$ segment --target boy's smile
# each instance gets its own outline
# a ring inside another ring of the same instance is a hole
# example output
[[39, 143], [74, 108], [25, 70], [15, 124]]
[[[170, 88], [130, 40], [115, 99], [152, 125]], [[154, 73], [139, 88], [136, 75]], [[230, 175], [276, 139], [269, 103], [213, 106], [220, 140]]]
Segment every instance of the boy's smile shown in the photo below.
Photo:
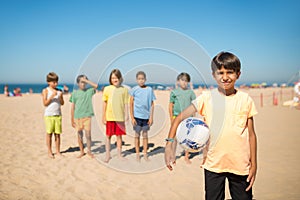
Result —
[[240, 72], [236, 72], [232, 69], [225, 69], [223, 66], [222, 68], [217, 70], [213, 73], [213, 77], [214, 77], [218, 85], [219, 89], [220, 89], [224, 91], [226, 95], [230, 95], [233, 94], [235, 85], [235, 83], [239, 77], [240, 76]]

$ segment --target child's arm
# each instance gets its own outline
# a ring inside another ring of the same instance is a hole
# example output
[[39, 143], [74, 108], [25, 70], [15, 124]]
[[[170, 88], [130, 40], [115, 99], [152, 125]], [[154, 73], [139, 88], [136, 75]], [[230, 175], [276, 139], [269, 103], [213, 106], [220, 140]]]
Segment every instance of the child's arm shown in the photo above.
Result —
[[59, 96], [60, 104], [63, 105], [64, 105], [63, 93], [61, 91]]
[[132, 95], [130, 98], [130, 114], [131, 120], [133, 125], [136, 125], [136, 121], [134, 117], [134, 98]]
[[43, 102], [44, 106], [48, 106], [51, 102], [52, 99], [57, 95], [57, 91], [55, 90], [54, 89], [53, 94], [48, 98], [50, 99], [47, 99], [47, 95], [48, 93], [47, 89], [44, 89], [42, 92]]
[[[193, 114], [197, 111], [193, 104], [189, 106], [176, 117], [173, 122], [169, 131], [168, 138], [169, 139], [174, 139], [175, 137], [177, 128], [180, 122]], [[171, 170], [173, 169], [171, 165], [171, 164], [175, 164], [175, 155], [174, 150], [172, 147], [172, 143], [174, 142], [168, 141], [167, 141], [165, 149], [165, 162], [167, 166], [168, 169]]]
[[150, 117], [148, 123], [150, 127], [153, 123], [154, 108], [154, 103], [152, 100], [150, 112]]
[[169, 105], [169, 111], [170, 121], [172, 124], [173, 120], [173, 111], [174, 103], [170, 102]]
[[75, 104], [73, 103], [71, 103], [71, 124], [74, 129], [76, 127], [74, 117]]
[[106, 122], [106, 114], [107, 102], [105, 101], [103, 101], [103, 111], [102, 118], [102, 122], [105, 126]]
[[253, 185], [255, 180], [257, 168], [257, 141], [256, 134], [254, 128], [254, 120], [252, 116], [251, 118], [249, 118], [247, 123], [249, 134], [250, 152], [250, 162], [251, 164], [248, 177], [246, 182], [250, 182], [249, 186], [246, 189], [246, 191], [249, 191]]
[[95, 89], [97, 89], [98, 86], [99, 85], [83, 77], [81, 80], [82, 81], [90, 85]]

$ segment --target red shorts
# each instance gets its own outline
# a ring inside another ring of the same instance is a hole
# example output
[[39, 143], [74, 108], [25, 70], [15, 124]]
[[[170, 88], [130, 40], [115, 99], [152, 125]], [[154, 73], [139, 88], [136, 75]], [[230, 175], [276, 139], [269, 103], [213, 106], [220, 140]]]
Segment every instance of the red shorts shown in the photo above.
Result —
[[108, 121], [106, 123], [106, 135], [109, 136], [115, 135], [117, 136], [126, 135], [125, 127], [125, 123], [124, 122]]

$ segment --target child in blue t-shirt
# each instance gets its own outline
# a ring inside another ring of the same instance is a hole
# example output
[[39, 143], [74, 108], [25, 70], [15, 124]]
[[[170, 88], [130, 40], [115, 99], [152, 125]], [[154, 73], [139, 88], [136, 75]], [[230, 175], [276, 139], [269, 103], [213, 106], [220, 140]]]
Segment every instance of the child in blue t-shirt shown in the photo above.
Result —
[[145, 85], [146, 79], [146, 75], [142, 70], [136, 73], [136, 78], [138, 85], [133, 88], [130, 92], [131, 97], [130, 98], [130, 114], [134, 131], [135, 129], [135, 141], [136, 157], [137, 161], [140, 161], [140, 134], [142, 131], [143, 139], [143, 149], [144, 159], [148, 162], [147, 148], [148, 150], [148, 131], [153, 122], [153, 118], [154, 104], [153, 102], [156, 98], [153, 92], [152, 88]]

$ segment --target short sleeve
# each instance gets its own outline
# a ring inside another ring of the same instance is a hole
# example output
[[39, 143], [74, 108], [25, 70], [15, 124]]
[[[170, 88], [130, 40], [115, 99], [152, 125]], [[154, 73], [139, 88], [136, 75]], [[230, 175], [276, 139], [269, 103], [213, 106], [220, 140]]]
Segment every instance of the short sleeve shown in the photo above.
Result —
[[124, 88], [124, 103], [127, 104], [129, 103], [130, 97], [129, 92], [127, 88]]
[[156, 97], [152, 88], [150, 88], [151, 92], [151, 96], [152, 96], [151, 100], [153, 101], [156, 100]]
[[248, 118], [254, 117], [253, 116], [258, 114], [256, 107], [254, 103], [254, 102], [251, 97], [248, 97], [248, 103], [249, 107]]
[[135, 91], [136, 91], [136, 87], [133, 88], [129, 90], [129, 95], [134, 97]]
[[195, 100], [196, 98], [196, 96], [193, 90], [191, 90], [191, 100]]
[[109, 95], [107, 90], [109, 89], [106, 87], [104, 87], [104, 89], [102, 99], [105, 103], [106, 102], [108, 101], [108, 97]]
[[74, 103], [75, 103], [75, 97], [74, 99], [75, 92], [76, 91], [72, 92], [71, 96], [70, 97], [69, 102]]
[[171, 91], [170, 96], [170, 103], [175, 103], [176, 96], [174, 92], [175, 91]]
[[195, 99], [192, 101], [192, 103], [196, 109], [199, 114], [202, 115], [203, 115], [204, 100], [204, 96], [202, 95], [199, 96]]

